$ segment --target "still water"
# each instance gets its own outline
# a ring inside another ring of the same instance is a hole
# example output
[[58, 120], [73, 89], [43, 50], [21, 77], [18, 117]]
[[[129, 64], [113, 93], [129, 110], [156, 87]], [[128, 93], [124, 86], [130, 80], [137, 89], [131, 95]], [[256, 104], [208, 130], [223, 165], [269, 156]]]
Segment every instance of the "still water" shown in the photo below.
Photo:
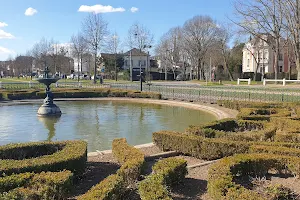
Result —
[[18, 142], [41, 141], [53, 141], [82, 139], [88, 141], [88, 151], [103, 150], [110, 149], [113, 139], [122, 137], [126, 138], [129, 143], [134, 145], [152, 142], [152, 132], [163, 130], [183, 131], [190, 125], [198, 125], [215, 120], [214, 116], [205, 112], [179, 107], [161, 105], [134, 103], [119, 101], [63, 101], [55, 103], [61, 108], [63, 115], [59, 118], [39, 118], [36, 113], [40, 104], [5, 106], [0, 107], [0, 145]]

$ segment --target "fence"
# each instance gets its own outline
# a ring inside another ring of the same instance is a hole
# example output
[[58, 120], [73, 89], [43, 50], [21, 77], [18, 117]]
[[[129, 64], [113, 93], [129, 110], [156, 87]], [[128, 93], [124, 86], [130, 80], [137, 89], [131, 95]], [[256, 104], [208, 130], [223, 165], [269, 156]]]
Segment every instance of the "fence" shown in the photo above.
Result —
[[282, 85], [285, 86], [287, 82], [293, 82], [300, 83], [300, 80], [293, 80], [279, 79], [264, 79], [263, 82], [264, 87], [267, 83], [268, 82], [276, 82], [274, 83], [278, 82], [282, 82]]
[[[143, 84], [143, 91], [157, 92], [161, 93], [164, 99], [173, 99], [191, 101], [198, 101], [214, 103], [218, 100], [239, 100], [261, 102], [296, 102], [300, 101], [300, 90], [297, 88], [284, 88], [284, 89], [260, 87], [244, 86], [213, 86], [207, 87], [193, 84], [185, 85], [172, 84], [168, 85], [160, 84]], [[140, 90], [140, 84], [132, 83], [134, 84], [119, 84], [115, 83], [111, 84], [93, 84], [77, 82], [59, 82], [51, 87], [66, 88], [117, 88], [131, 90]], [[45, 88], [46, 87], [42, 84], [34, 82], [22, 83], [14, 83], [0, 82], [0, 89], [12, 90], [21, 89], [26, 89], [30, 88], [39, 89]]]
[[[163, 98], [168, 99], [173, 99], [189, 101], [198, 101], [205, 102], [214, 103], [218, 100], [237, 100], [259, 102], [296, 102], [300, 101], [300, 91], [297, 89], [285, 90], [287, 89], [276, 89], [248, 87], [217, 87], [190, 86], [181, 87], [183, 86], [167, 85], [146, 85], [146, 83], [143, 87], [143, 91], [157, 92], [161, 93]], [[138, 84], [110, 84], [110, 87], [115, 88], [126, 89], [139, 90], [140, 88]]]

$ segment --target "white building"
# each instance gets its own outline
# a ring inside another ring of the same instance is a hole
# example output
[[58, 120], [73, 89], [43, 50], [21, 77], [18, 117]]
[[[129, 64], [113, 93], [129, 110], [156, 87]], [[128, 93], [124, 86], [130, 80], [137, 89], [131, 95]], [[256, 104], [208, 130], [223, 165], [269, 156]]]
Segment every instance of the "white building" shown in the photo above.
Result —
[[[269, 73], [273, 73], [275, 72], [274, 68], [275, 60], [275, 53], [271, 46], [267, 43], [266, 44], [265, 40], [269, 40], [267, 35], [262, 35], [263, 39], [257, 38], [250, 39], [245, 45], [245, 46], [243, 50], [243, 58], [242, 69], [243, 73], [248, 72], [256, 72], [264, 74]], [[279, 73], [284, 72], [288, 72], [290, 68], [290, 63], [287, 49], [285, 40], [283, 38], [280, 42], [280, 46], [281, 50], [279, 54], [279, 59], [278, 64], [279, 68], [278, 71]]]

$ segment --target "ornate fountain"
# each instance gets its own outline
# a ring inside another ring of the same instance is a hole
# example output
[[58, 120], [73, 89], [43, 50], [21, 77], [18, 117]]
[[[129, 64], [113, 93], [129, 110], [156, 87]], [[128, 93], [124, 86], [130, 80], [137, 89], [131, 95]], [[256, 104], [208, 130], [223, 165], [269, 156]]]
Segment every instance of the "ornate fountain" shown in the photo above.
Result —
[[52, 83], [56, 83], [59, 79], [60, 78], [54, 78], [49, 76], [49, 71], [50, 71], [46, 65], [44, 72], [44, 74], [43, 78], [39, 78], [35, 79], [35, 80], [46, 85], [46, 98], [44, 99], [44, 103], [39, 109], [37, 113], [40, 116], [59, 116], [61, 115], [61, 111], [59, 107], [53, 103], [53, 94], [50, 90], [50, 86]]

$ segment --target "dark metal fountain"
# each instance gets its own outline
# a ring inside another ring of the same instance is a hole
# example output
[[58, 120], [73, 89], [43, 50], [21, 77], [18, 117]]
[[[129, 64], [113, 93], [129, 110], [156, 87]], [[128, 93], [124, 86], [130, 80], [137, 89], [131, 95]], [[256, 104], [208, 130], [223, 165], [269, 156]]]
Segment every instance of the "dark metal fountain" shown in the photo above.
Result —
[[49, 76], [49, 73], [50, 71], [46, 65], [44, 72], [44, 74], [43, 78], [41, 78], [35, 79], [35, 80], [46, 85], [46, 98], [44, 99], [44, 103], [39, 109], [37, 113], [40, 116], [59, 116], [61, 115], [61, 111], [59, 107], [53, 103], [53, 94], [50, 90], [50, 86], [52, 83], [56, 83], [59, 79], [60, 78], [54, 78]]

